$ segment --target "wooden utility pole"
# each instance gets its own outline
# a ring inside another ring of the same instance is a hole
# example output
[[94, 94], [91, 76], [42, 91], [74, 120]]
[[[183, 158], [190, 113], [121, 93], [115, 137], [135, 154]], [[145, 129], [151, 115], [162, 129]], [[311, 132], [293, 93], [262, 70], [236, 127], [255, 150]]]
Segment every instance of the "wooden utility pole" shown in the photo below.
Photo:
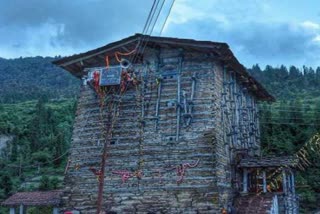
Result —
[[109, 141], [112, 137], [112, 130], [115, 117], [115, 115], [112, 115], [113, 111], [114, 101], [114, 95], [111, 94], [111, 99], [109, 103], [108, 115], [106, 127], [104, 126], [103, 121], [103, 111], [104, 103], [101, 104], [100, 111], [100, 120], [102, 124], [102, 131], [104, 139], [104, 144], [103, 151], [102, 155], [100, 172], [98, 176], [98, 180], [99, 184], [98, 188], [97, 209], [97, 214], [101, 214], [102, 210], [103, 195], [104, 187], [105, 167], [106, 163], [108, 144]]
[[97, 208], [97, 214], [100, 214], [102, 210], [102, 204], [103, 196], [104, 184], [105, 166], [107, 154], [107, 141], [105, 141], [104, 144], [103, 152], [102, 156], [101, 167], [101, 173], [98, 178], [99, 184], [98, 191]]

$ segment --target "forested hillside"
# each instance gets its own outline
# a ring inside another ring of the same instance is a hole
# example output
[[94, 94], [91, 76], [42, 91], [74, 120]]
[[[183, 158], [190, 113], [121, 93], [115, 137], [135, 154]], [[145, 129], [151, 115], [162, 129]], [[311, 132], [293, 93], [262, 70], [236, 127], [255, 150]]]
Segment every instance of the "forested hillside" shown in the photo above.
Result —
[[[44, 190], [61, 188], [63, 177], [63, 173], [68, 155], [68, 150], [71, 137], [75, 108], [75, 100], [71, 99], [67, 100], [49, 101], [44, 98], [38, 100], [21, 102], [12, 104], [0, 104], [0, 138], [7, 136], [11, 136], [13, 140], [6, 142], [5, 147], [0, 150], [0, 201], [6, 198], [12, 193], [19, 191], [37, 190], [36, 189]], [[0, 208], [0, 214], [5, 211]]]
[[287, 66], [273, 67], [268, 65], [263, 69], [260, 68], [259, 65], [255, 65], [248, 69], [248, 70], [252, 75], [254, 77], [274, 96], [275, 96], [278, 102], [284, 100], [286, 101], [291, 100], [296, 101], [297, 99], [301, 99], [305, 101], [305, 104], [308, 104], [306, 100], [316, 98], [320, 96], [320, 67], [314, 68], [308, 67], [298, 68], [294, 66], [286, 67]]
[[[32, 57], [9, 60], [0, 58], [0, 137], [12, 138], [7, 147], [1, 149], [0, 164], [0, 201], [12, 193], [19, 190], [48, 189], [59, 188], [62, 184], [63, 173], [66, 162], [68, 148], [70, 141], [76, 103], [76, 96], [79, 90], [79, 81], [66, 72], [54, 66], [50, 62], [55, 58]], [[266, 87], [268, 91], [276, 97], [277, 101], [273, 103], [261, 103], [260, 108], [263, 154], [293, 154], [297, 151], [315, 134], [320, 131], [320, 68], [301, 68], [280, 66], [276, 68], [269, 66], [263, 69], [256, 65], [247, 70]], [[320, 159], [317, 151], [310, 154], [311, 167], [297, 174], [297, 189], [300, 194], [303, 211], [307, 213], [318, 208], [320, 200]]]
[[[0, 58], [0, 145], [0, 187], [0, 202], [11, 194], [17, 191], [24, 191], [40, 189], [44, 190], [61, 188], [71, 135], [76, 103], [76, 96], [79, 90], [79, 81], [67, 72], [51, 64], [51, 62], [55, 58], [45, 57], [31, 57], [8, 60]], [[35, 208], [28, 210], [28, 213], [48, 213], [48, 210]], [[0, 213], [9, 212], [3, 208], [0, 208]], [[4, 139], [13, 139], [6, 142]]]
[[28, 58], [8, 59], [10, 60], [0, 58], [0, 103], [24, 101], [32, 99], [37, 99], [42, 96], [46, 96], [48, 98], [68, 98], [73, 97], [77, 94], [78, 88], [78, 80], [67, 72], [50, 63], [56, 58], [48, 57], [26, 57]]

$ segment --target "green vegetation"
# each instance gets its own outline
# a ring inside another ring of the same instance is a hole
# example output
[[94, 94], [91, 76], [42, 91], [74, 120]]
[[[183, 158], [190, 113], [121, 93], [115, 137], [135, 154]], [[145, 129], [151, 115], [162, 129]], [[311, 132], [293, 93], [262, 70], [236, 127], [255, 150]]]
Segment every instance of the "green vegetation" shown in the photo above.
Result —
[[[315, 71], [311, 68], [304, 67], [300, 70], [293, 66], [288, 69], [284, 66], [277, 68], [268, 66], [262, 71], [257, 64], [248, 70], [252, 75], [264, 85], [270, 93], [276, 97], [277, 101], [273, 103], [262, 103], [260, 106], [261, 140], [264, 154], [283, 155], [291, 155], [298, 151], [311, 137], [320, 132], [320, 70], [319, 66]], [[320, 199], [320, 164], [319, 151], [309, 151], [309, 159], [312, 165], [304, 171], [298, 172], [296, 176], [296, 186], [300, 197], [301, 213], [310, 213], [312, 210], [319, 209]]]
[[0, 134], [13, 136], [13, 140], [2, 150], [0, 158], [0, 198], [4, 199], [11, 193], [16, 191], [40, 189], [41, 190], [56, 189], [61, 187], [63, 172], [67, 156], [68, 147], [71, 137], [71, 133], [75, 110], [75, 100], [50, 101], [46, 101], [42, 98], [37, 101], [31, 101], [14, 104], [0, 104]]
[[[11, 194], [17, 191], [42, 190], [57, 189], [62, 187], [63, 174], [70, 140], [75, 110], [75, 97], [79, 90], [79, 81], [71, 75], [50, 63], [57, 58], [45, 57], [29, 57], [9, 60], [0, 58], [0, 140], [6, 138], [11, 138], [5, 147], [0, 150], [0, 202]], [[5, 210], [0, 209], [0, 213]], [[32, 209], [37, 212], [36, 208]]]

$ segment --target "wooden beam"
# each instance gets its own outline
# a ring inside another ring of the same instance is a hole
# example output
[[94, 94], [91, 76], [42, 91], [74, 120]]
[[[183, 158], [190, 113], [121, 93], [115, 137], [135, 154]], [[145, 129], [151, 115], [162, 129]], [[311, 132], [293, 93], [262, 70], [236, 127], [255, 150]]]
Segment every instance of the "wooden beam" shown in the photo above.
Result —
[[130, 50], [123, 46], [120, 48], [127, 52], [130, 52]]
[[180, 124], [181, 108], [180, 106], [181, 102], [181, 79], [182, 63], [182, 57], [180, 57], [179, 60], [178, 74], [177, 81], [177, 111], [176, 109], [177, 114], [177, 118], [176, 133], [176, 141], [179, 141], [180, 129]]
[[201, 45], [195, 42], [187, 42], [169, 41], [164, 41], [166, 40], [160, 41], [155, 41], [155, 40], [151, 38], [149, 41], [150, 42], [154, 42], [159, 44], [162, 45], [166, 44], [167, 45], [180, 46], [192, 47], [199, 48], [210, 48], [208, 49], [216, 48], [218, 50], [221, 46], [226, 45], [222, 43], [218, 44], [201, 44]]
[[136, 41], [140, 39], [141, 38], [136, 38], [127, 42], [116, 45], [110, 48], [104, 49], [106, 50], [99, 51], [93, 54], [91, 54], [75, 59], [68, 62], [66, 62], [60, 65], [61, 66], [65, 67], [66, 66], [76, 63], [80, 61], [82, 61], [95, 56], [101, 54], [102, 54], [115, 49], [126, 45], [127, 44], [129, 44]]

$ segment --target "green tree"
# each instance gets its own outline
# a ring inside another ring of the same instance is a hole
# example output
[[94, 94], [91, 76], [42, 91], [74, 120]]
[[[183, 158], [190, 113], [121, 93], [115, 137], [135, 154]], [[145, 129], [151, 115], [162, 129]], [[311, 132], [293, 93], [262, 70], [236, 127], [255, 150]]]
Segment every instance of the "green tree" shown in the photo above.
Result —
[[6, 173], [4, 174], [0, 177], [0, 188], [3, 192], [4, 195], [2, 196], [6, 197], [10, 194], [13, 188], [13, 183], [10, 176], [8, 176], [10, 175]]
[[49, 176], [43, 175], [40, 180], [39, 190], [49, 190], [53, 187], [51, 187], [50, 178], [48, 177]]

